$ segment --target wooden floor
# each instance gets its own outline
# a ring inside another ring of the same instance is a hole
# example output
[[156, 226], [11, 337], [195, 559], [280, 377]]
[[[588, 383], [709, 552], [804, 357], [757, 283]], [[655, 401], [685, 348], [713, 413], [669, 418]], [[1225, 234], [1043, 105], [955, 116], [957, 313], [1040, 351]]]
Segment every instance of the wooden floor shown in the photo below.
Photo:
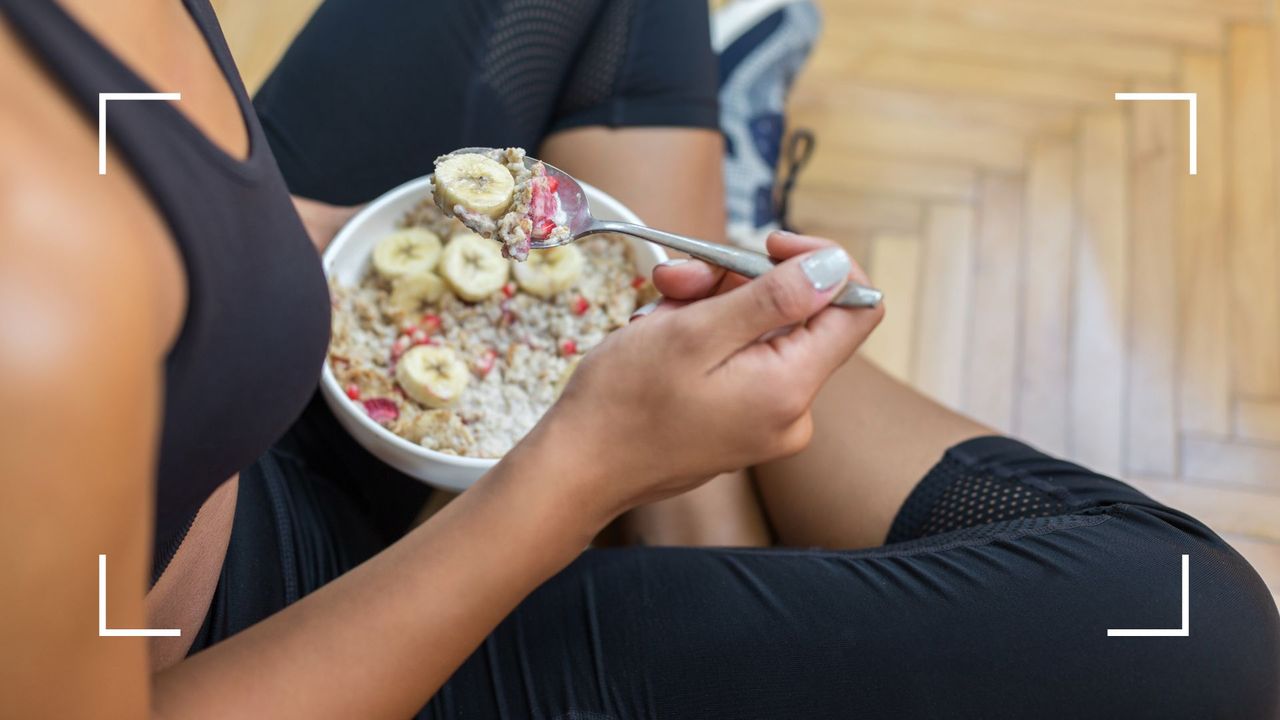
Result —
[[[1269, 0], [825, 0], [825, 36], [791, 98], [793, 123], [816, 131], [817, 151], [793, 198], [795, 224], [805, 230], [845, 240], [887, 296], [887, 318], [865, 351], [887, 369], [945, 403], [1056, 453], [1133, 481], [1137, 486], [1206, 520], [1248, 556], [1280, 595], [1280, 182], [1280, 30]], [[1118, 102], [1115, 92], [1198, 92], [1198, 175], [1189, 175], [1189, 114], [1186, 102]]]

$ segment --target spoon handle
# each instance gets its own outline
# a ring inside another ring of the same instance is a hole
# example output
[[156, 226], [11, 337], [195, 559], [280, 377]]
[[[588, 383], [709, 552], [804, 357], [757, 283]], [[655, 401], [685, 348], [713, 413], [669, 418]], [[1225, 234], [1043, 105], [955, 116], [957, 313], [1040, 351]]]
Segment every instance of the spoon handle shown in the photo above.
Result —
[[[630, 235], [676, 250], [744, 276], [753, 278], [764, 274], [773, 269], [775, 263], [766, 255], [726, 245], [713, 243], [662, 231], [640, 225], [614, 221], [596, 221], [580, 235], [586, 235], [609, 232]], [[831, 304], [849, 308], [876, 307], [884, 296], [879, 290], [850, 282]]]

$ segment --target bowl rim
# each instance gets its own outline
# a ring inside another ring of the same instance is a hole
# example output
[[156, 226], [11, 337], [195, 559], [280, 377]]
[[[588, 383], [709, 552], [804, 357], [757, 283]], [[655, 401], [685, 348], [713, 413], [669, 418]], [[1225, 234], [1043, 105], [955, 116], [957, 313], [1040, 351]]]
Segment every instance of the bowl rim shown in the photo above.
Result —
[[[372, 420], [365, 412], [355, 412], [352, 406], [357, 402], [348, 398], [339, 386], [330, 364], [327, 346], [320, 383], [323, 391], [339, 401], [340, 406], [353, 410], [345, 414], [377, 437], [387, 441], [396, 449], [424, 459], [464, 468], [478, 469], [492, 467], [502, 458], [482, 458], [463, 456], [431, 449], [409, 441]], [[389, 190], [362, 208], [345, 223], [322, 254], [322, 265], [327, 283], [331, 278], [331, 271], [338, 253], [356, 234], [358, 229], [366, 219], [386, 206], [398, 201], [405, 195], [416, 192], [429, 185], [429, 176], [422, 176], [407, 181]], [[618, 205], [625, 220], [639, 224], [641, 220], [625, 204], [591, 184], [579, 181], [589, 202], [592, 194]], [[661, 263], [665, 255], [661, 248], [655, 247]]]

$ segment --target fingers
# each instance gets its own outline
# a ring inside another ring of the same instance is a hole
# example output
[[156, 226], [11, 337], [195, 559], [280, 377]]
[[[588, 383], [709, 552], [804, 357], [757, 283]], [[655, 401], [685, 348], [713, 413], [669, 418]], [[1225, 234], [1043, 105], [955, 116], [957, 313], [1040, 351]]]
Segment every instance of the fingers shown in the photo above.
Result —
[[[696, 259], [674, 258], [656, 266], [653, 272], [654, 283], [660, 293], [669, 298], [690, 300], [702, 298], [744, 283], [746, 280], [723, 269]], [[776, 261], [785, 260], [800, 254], [836, 245], [832, 240], [779, 231], [770, 235], [766, 244], [769, 255]], [[866, 275], [855, 263], [851, 276], [859, 282], [867, 283]]]
[[[804, 324], [770, 341], [769, 346], [759, 348], [761, 355], [772, 353], [792, 372], [805, 373], [807, 379], [815, 388], [847, 360], [866, 339], [883, 317], [883, 307], [848, 309], [827, 306], [821, 309]], [[774, 259], [783, 259], [833, 246], [834, 242], [822, 238], [779, 232], [771, 235], [767, 241], [767, 249]], [[855, 263], [851, 263], [850, 278], [864, 284], [870, 284], [865, 272]]]
[[783, 362], [788, 368], [808, 374], [808, 379], [816, 385], [822, 383], [837, 369], [846, 362], [880, 322], [884, 313], [883, 305], [872, 308], [849, 309], [836, 307], [825, 307], [805, 324], [773, 342]]
[[653, 281], [655, 286], [664, 297], [675, 299], [689, 300], [702, 298], [714, 293], [725, 275], [725, 270], [701, 261], [681, 258], [675, 258], [655, 266], [653, 273]]
[[[771, 234], [766, 241], [766, 247], [770, 256], [776, 260], [784, 260], [799, 254], [838, 244], [833, 241], [818, 237], [801, 235], [784, 231], [778, 231]], [[861, 267], [855, 261], [850, 277], [855, 281], [862, 284], [869, 284], [869, 279]]]
[[772, 330], [805, 321], [827, 305], [845, 284], [852, 269], [852, 263], [847, 253], [837, 246], [831, 245], [815, 251], [792, 257], [765, 274], [726, 293], [694, 303], [685, 310], [690, 322], [704, 338], [721, 340], [719, 351], [735, 351]]

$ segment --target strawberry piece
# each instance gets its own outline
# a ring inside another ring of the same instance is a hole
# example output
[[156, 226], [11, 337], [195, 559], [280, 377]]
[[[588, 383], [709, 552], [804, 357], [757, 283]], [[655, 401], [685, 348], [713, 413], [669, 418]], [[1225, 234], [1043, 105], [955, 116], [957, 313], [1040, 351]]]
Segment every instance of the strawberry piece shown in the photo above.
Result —
[[548, 190], [552, 193], [558, 192], [559, 182], [557, 177], [551, 176], [546, 176], [546, 186]]
[[541, 177], [532, 179], [530, 183], [530, 206], [529, 217], [533, 220], [536, 228], [540, 220], [554, 218], [559, 208], [559, 201], [554, 191], [549, 188], [549, 178]]
[[345, 393], [348, 398], [352, 400], [360, 400], [360, 388], [354, 383], [346, 386]]
[[475, 364], [474, 369], [477, 375], [481, 378], [486, 377], [493, 368], [498, 354], [494, 349], [486, 349], [480, 358]]
[[636, 275], [631, 282], [631, 286], [635, 289], [639, 289], [643, 287], [647, 281], [645, 277], [640, 275]]
[[509, 299], [515, 295], [516, 291], [515, 283], [511, 282], [507, 282], [502, 286], [501, 291], [504, 297]]
[[586, 313], [590, 306], [588, 301], [584, 296], [578, 295], [572, 302], [571, 309], [574, 315], [581, 316]]
[[398, 408], [394, 401], [386, 398], [373, 398], [362, 402], [365, 410], [369, 417], [376, 422], [381, 423], [385, 423], [393, 421], [397, 419], [399, 414]]
[[433, 334], [439, 331], [442, 325], [442, 320], [439, 315], [432, 313], [427, 313], [421, 319], [419, 329], [428, 334]]
[[572, 339], [565, 339], [561, 344], [559, 349], [562, 356], [568, 356], [576, 354], [578, 350], [576, 342]]
[[556, 228], [556, 223], [551, 219], [545, 217], [535, 221], [532, 236], [535, 239], [546, 239]]

